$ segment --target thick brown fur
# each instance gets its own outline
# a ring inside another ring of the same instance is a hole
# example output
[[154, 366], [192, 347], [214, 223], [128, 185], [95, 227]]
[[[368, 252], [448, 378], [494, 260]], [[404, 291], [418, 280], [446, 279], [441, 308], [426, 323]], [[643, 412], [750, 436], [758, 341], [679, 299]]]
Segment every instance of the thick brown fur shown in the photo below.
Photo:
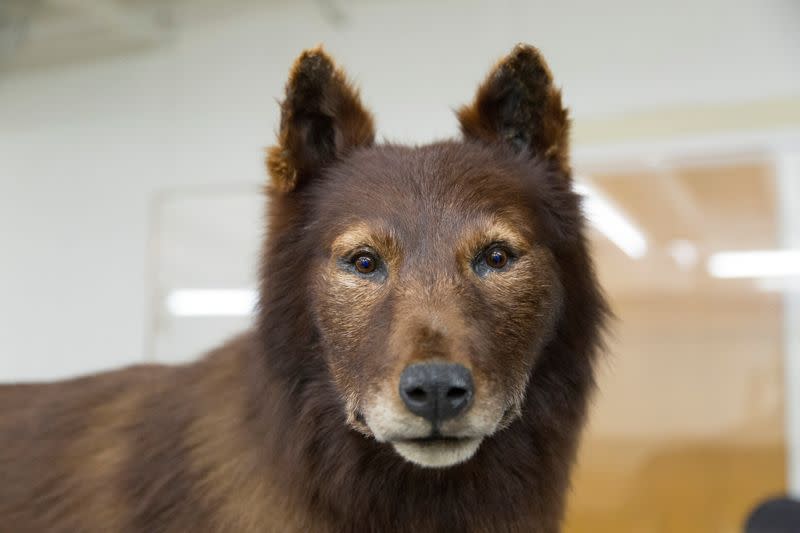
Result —
[[[304, 53], [293, 67], [282, 108], [278, 145], [269, 151], [268, 232], [261, 267], [261, 302], [255, 327], [189, 366], [144, 366], [52, 384], [9, 385], [0, 388], [0, 530], [20, 532], [197, 532], [558, 531], [580, 432], [584, 422], [607, 309], [596, 280], [587, 247], [579, 198], [572, 190], [567, 151], [568, 119], [545, 63], [535, 49], [521, 45], [497, 65], [479, 90], [475, 102], [459, 111], [464, 139], [417, 147], [374, 145], [373, 120], [342, 73], [319, 48]], [[425, 468], [408, 461], [378, 435], [368, 412], [372, 401], [395, 402], [397, 373], [408, 363], [432, 358], [458, 361], [471, 369], [476, 383], [475, 411], [499, 401], [505, 409], [471, 458], [444, 468]], [[486, 240], [506, 239], [518, 255], [506, 270], [486, 273], [473, 265]], [[381, 252], [385, 270], [371, 278], [354, 274], [343, 253], [364, 243]]]

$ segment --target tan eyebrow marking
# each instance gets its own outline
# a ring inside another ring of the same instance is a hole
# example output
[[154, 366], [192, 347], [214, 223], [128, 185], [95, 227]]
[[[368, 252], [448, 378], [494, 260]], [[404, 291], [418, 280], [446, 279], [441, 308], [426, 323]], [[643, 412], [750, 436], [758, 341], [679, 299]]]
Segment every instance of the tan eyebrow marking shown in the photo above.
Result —
[[461, 249], [465, 260], [472, 260], [473, 254], [477, 252], [482, 248], [493, 242], [505, 242], [519, 252], [527, 252], [531, 249], [532, 245], [529, 239], [525, 237], [523, 233], [512, 225], [504, 221], [493, 218], [485, 219], [480, 225], [471, 229], [462, 241]]
[[331, 252], [334, 257], [341, 257], [361, 246], [368, 246], [376, 251], [386, 262], [393, 262], [399, 260], [401, 254], [397, 241], [391, 230], [380, 226], [371, 226], [365, 223], [358, 223], [346, 229], [334, 239], [331, 245]]
[[484, 230], [485, 236], [492, 240], [503, 241], [520, 250], [526, 250], [530, 247], [530, 243], [517, 228], [506, 222], [492, 219]]

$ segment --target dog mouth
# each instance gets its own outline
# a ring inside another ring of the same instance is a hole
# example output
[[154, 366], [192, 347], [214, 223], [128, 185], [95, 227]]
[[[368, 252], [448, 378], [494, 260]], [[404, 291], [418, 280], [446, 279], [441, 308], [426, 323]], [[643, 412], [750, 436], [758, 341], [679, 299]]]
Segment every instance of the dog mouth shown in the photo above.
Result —
[[377, 401], [371, 405], [369, 410], [354, 409], [350, 418], [353, 427], [379, 442], [390, 446], [401, 458], [415, 465], [427, 468], [443, 468], [453, 466], [470, 460], [477, 452], [482, 443], [493, 435], [497, 429], [501, 416], [505, 417], [507, 408], [497, 413], [492, 403], [482, 406], [482, 411], [473, 409], [465, 416], [432, 423], [419, 417], [412, 417], [410, 413], [397, 410], [393, 406]]
[[406, 460], [419, 466], [430, 468], [442, 468], [452, 466], [469, 460], [477, 451], [484, 437], [474, 437], [448, 436], [435, 433], [425, 437], [402, 439], [397, 439], [389, 441], [397, 453]]
[[393, 442], [398, 442], [410, 444], [415, 444], [420, 446], [433, 445], [456, 445], [473, 439], [476, 437], [451, 435], [444, 435], [439, 432], [438, 429], [436, 429], [428, 435], [423, 437], [403, 438], [393, 440]]
[[426, 437], [401, 440], [401, 442], [404, 442], [422, 445], [442, 443], [457, 443], [462, 442], [470, 439], [467, 437], [459, 437], [435, 435], [430, 436]]

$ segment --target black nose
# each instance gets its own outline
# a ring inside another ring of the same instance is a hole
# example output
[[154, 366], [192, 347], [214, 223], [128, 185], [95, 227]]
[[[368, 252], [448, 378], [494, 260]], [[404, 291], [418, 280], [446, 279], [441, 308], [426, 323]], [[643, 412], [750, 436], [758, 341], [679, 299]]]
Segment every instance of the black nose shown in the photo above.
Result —
[[427, 419], [434, 424], [455, 417], [467, 408], [473, 396], [473, 384], [470, 371], [462, 365], [443, 363], [420, 363], [407, 366], [400, 376], [399, 393], [405, 404], [411, 412]]

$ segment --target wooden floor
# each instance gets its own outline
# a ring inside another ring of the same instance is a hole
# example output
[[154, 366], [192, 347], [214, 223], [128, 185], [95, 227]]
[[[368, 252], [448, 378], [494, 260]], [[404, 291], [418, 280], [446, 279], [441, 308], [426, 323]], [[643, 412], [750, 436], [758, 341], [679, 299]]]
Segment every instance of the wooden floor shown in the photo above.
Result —
[[639, 532], [658, 533], [741, 533], [747, 513], [766, 497], [779, 494], [785, 487], [785, 454], [782, 446], [736, 447], [721, 442], [674, 443], [659, 450], [651, 445], [642, 444], [642, 448], [649, 448], [653, 453], [644, 453], [633, 443], [587, 442], [584, 463], [576, 472], [565, 531], [569, 533]]

